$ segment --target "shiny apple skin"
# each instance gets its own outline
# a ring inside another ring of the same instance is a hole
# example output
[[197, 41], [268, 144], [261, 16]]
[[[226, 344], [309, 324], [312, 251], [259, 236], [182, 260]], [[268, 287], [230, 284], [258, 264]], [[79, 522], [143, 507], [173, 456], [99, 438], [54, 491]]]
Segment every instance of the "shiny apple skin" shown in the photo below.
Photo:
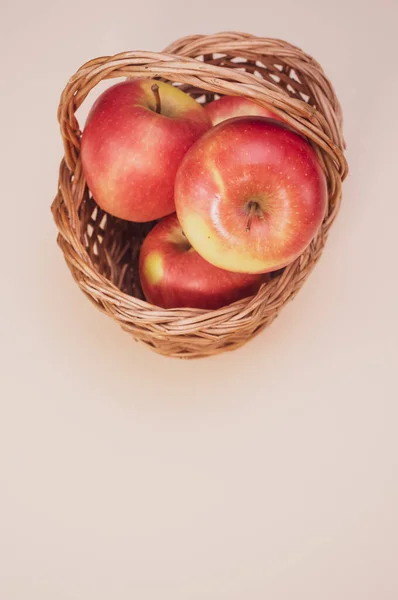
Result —
[[[258, 117], [244, 117], [225, 121], [212, 129], [196, 142], [184, 158], [176, 177], [175, 198], [178, 218], [190, 243], [204, 259], [220, 268], [238, 272], [253, 273], [267, 272], [279, 269], [294, 261], [308, 245], [316, 234], [324, 217], [327, 204], [327, 184], [325, 175], [315, 152], [306, 139], [291, 128], [275, 120]], [[254, 202], [256, 212], [250, 221], [249, 214]]]
[[207, 104], [205, 108], [208, 114], [213, 126], [217, 125], [227, 119], [246, 116], [259, 116], [273, 118], [276, 120], [281, 120], [283, 119], [267, 108], [255, 101], [241, 96], [222, 96], [222, 97]]
[[[211, 125], [209, 118], [203, 107], [182, 91], [166, 83], [149, 79], [137, 79], [126, 81], [111, 87], [100, 96], [91, 109], [82, 135], [81, 156], [83, 169], [88, 186], [95, 200], [106, 212], [123, 219], [140, 222], [150, 221], [174, 212], [174, 185], [176, 172], [187, 150]], [[161, 105], [160, 115], [156, 111], [156, 98], [152, 89], [155, 84], [159, 86]]]
[[145, 239], [141, 249], [139, 262], [140, 280], [146, 298], [150, 303], [167, 309], [172, 308], [185, 307], [205, 309], [216, 309], [256, 293], [268, 276], [234, 273], [217, 268], [206, 261], [191, 247], [183, 232], [175, 214], [162, 219], [151, 231]]

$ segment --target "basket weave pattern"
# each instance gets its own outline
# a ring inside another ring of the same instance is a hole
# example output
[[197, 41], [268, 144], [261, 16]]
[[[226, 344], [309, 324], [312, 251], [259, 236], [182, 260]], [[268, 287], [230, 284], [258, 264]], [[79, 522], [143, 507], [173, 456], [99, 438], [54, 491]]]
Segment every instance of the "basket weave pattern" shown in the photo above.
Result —
[[[343, 153], [344, 146], [341, 109], [332, 87], [319, 64], [311, 57], [286, 42], [233, 32], [206, 36], [189, 36], [171, 44], [163, 53], [143, 52], [129, 52], [95, 59], [82, 66], [70, 80], [62, 94], [58, 114], [65, 151], [60, 168], [58, 192], [52, 206], [53, 215], [59, 231], [58, 241], [74, 278], [82, 290], [97, 307], [110, 316], [136, 339], [146, 343], [159, 353], [177, 357], [198, 357], [210, 355], [240, 346], [272, 322], [285, 304], [295, 296], [320, 256], [330, 227], [338, 211], [341, 199], [341, 184], [347, 173], [347, 165]], [[310, 245], [294, 263], [274, 274], [255, 296], [214, 311], [191, 309], [164, 310], [150, 305], [143, 299], [137, 268], [140, 245], [153, 223], [138, 224], [122, 221], [103, 212], [90, 196], [82, 171], [80, 156], [81, 133], [75, 113], [90, 91], [103, 79], [119, 78], [156, 77], [176, 84], [201, 102], [206, 103], [221, 95], [239, 95], [254, 99], [280, 115], [311, 141], [321, 161], [327, 177], [329, 196], [328, 208], [321, 229]]]

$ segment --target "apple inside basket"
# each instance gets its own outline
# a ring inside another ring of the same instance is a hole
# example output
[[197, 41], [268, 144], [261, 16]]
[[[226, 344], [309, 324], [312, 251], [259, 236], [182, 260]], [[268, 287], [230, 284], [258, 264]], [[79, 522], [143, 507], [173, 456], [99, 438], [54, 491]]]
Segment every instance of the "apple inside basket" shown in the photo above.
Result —
[[[340, 105], [320, 66], [299, 49], [279, 41], [255, 38], [242, 34], [220, 34], [213, 36], [197, 36], [178, 41], [161, 54], [134, 52], [94, 60], [82, 67], [70, 81], [61, 98], [59, 116], [66, 154], [61, 166], [59, 192], [52, 207], [60, 233], [59, 242], [77, 283], [96, 305], [114, 318], [129, 332], [163, 354], [178, 356], [204, 356], [239, 346], [272, 321], [281, 307], [296, 294], [321, 252], [341, 199], [341, 183], [347, 171], [343, 148]], [[92, 108], [82, 136], [74, 113], [100, 79], [123, 76], [129, 78], [104, 92]]]

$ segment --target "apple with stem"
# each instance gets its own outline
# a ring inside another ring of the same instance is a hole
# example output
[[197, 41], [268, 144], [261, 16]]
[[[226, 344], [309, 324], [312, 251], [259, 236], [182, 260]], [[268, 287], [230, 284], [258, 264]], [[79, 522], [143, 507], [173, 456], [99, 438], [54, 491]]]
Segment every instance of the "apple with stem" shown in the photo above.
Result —
[[271, 118], [278, 120], [283, 120], [282, 118], [257, 102], [248, 98], [240, 96], [223, 96], [206, 105], [205, 109], [208, 114], [213, 126], [214, 126], [228, 119], [245, 116], [261, 116]]
[[304, 137], [288, 126], [275, 120], [259, 117], [245, 117], [227, 120], [213, 128], [194, 144], [184, 158], [176, 177], [175, 196], [177, 215], [186, 236], [197, 252], [207, 261], [220, 268], [243, 273], [261, 273], [280, 269], [295, 260], [309, 244], [316, 234], [324, 218], [327, 204], [327, 182], [322, 167], [314, 150]]
[[140, 254], [139, 262], [140, 280], [146, 299], [151, 303], [164, 308], [185, 307], [207, 309], [216, 309], [248, 296], [254, 295], [268, 276], [235, 273], [217, 268], [206, 261], [194, 250], [184, 234], [175, 213], [162, 219], [151, 231], [144, 240]]
[[82, 136], [81, 147], [81, 157], [84, 174], [89, 188], [100, 207], [110, 214], [123, 219], [140, 222], [150, 221], [174, 212], [174, 183], [177, 170], [185, 153], [198, 138], [212, 126], [205, 109], [187, 94], [170, 84], [149, 79], [133, 79], [115, 85], [106, 90], [97, 100], [90, 111]]

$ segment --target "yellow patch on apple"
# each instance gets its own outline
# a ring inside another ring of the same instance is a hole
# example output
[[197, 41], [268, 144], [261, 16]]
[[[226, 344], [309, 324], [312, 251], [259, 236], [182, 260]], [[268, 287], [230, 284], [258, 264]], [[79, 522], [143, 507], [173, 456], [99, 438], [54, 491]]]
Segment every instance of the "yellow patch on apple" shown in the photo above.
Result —
[[[156, 81], [162, 101], [161, 106], [161, 114], [166, 117], [171, 118], [176, 118], [181, 114], [181, 110], [186, 111], [191, 109], [195, 109], [197, 104], [195, 100], [177, 87], [171, 85], [160, 81]], [[154, 83], [154, 80], [143, 81], [142, 87], [145, 88], [149, 97], [153, 96], [152, 87]], [[153, 110], [155, 110], [155, 102], [153, 105]]]
[[[271, 265], [249, 254], [244, 255], [241, 250], [232, 248], [225, 249], [215, 236], [203, 218], [196, 214], [184, 215], [183, 222], [184, 231], [194, 248], [200, 248], [202, 257], [209, 262], [214, 265], [227, 270], [244, 273], [261, 273], [267, 270]], [[219, 256], [223, 257], [222, 264], [217, 260]]]
[[144, 273], [147, 280], [149, 284], [154, 285], [158, 284], [162, 280], [164, 272], [163, 259], [161, 255], [157, 252], [151, 252], [147, 257], [145, 261], [144, 268]]

